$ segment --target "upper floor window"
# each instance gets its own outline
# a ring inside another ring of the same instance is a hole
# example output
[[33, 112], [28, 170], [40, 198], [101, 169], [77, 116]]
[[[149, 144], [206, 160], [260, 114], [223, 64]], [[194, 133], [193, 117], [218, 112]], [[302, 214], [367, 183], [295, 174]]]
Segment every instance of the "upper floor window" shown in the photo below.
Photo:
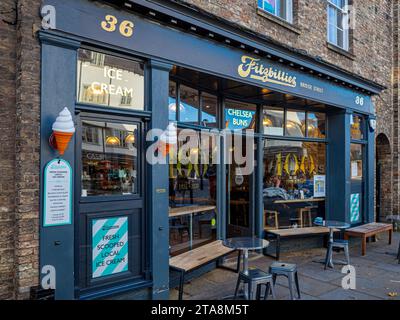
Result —
[[349, 50], [349, 23], [348, 0], [328, 0], [328, 42], [341, 48], [345, 50]]
[[293, 22], [293, 9], [292, 0], [258, 0], [258, 7], [263, 10], [291, 23]]

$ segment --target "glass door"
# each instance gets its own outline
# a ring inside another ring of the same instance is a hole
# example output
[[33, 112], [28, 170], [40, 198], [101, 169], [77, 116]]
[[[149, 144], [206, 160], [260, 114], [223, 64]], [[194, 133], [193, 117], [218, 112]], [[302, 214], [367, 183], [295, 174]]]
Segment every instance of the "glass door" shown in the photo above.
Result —
[[363, 223], [365, 218], [364, 215], [363, 201], [364, 197], [364, 178], [364, 145], [352, 143], [351, 146], [351, 185], [350, 208], [350, 220], [351, 224], [358, 224]]
[[78, 144], [81, 159], [78, 165], [80, 192], [78, 205], [79, 216], [78, 220], [79, 226], [79, 286], [82, 294], [89, 293], [103, 288], [119, 286], [137, 280], [144, 279], [146, 274], [144, 253], [145, 237], [145, 211], [142, 184], [144, 180], [141, 138], [142, 138], [143, 123], [139, 121], [125, 121], [109, 116], [105, 119], [97, 115], [81, 114], [78, 133], [81, 138]]

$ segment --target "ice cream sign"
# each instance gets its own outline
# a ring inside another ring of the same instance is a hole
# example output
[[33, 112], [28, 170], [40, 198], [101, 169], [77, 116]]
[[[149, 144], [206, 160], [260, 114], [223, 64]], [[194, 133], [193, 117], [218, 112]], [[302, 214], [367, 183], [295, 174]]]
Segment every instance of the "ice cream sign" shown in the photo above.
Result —
[[120, 85], [116, 84], [112, 84], [112, 82], [125, 82], [123, 75], [124, 75], [125, 70], [109, 67], [107, 66], [103, 68], [103, 77], [107, 80], [103, 82], [95, 81], [91, 83], [91, 88], [93, 93], [97, 94], [118, 95], [128, 97], [133, 97], [133, 88]]

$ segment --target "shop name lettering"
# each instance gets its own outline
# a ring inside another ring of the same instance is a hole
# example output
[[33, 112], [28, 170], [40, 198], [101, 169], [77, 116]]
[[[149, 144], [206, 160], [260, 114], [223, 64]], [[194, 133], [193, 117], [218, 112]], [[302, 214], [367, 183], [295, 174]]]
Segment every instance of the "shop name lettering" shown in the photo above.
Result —
[[291, 76], [286, 72], [279, 70], [275, 69], [272, 67], [266, 67], [260, 63], [260, 59], [258, 59], [248, 56], [242, 56], [241, 60], [242, 64], [239, 65], [238, 69], [238, 73], [240, 77], [245, 78], [249, 78], [267, 83], [267, 82], [295, 88], [297, 85], [297, 79], [295, 76]]

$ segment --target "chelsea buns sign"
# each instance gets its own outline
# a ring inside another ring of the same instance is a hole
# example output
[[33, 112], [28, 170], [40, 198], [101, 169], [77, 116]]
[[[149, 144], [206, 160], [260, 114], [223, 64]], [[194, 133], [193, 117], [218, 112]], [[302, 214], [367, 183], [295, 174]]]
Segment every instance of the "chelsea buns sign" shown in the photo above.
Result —
[[297, 78], [294, 76], [292, 76], [288, 73], [269, 66], [264, 66], [260, 61], [262, 60], [244, 55], [241, 59], [241, 63], [238, 68], [238, 73], [240, 77], [245, 78], [249, 78], [260, 81], [264, 83], [272, 83], [294, 88], [298, 87], [297, 86]]

